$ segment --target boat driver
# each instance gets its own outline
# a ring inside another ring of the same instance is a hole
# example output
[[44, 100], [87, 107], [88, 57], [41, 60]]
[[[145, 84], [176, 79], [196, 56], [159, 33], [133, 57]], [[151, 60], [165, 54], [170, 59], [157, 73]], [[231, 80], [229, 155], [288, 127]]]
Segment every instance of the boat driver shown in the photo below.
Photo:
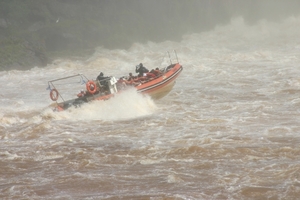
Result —
[[104, 76], [103, 72], [99, 72], [101, 73], [97, 76], [97, 80], [99, 81], [100, 85], [104, 86], [105, 91], [106, 90], [109, 90], [108, 86], [108, 82], [110, 79], [110, 77], [104, 77]]

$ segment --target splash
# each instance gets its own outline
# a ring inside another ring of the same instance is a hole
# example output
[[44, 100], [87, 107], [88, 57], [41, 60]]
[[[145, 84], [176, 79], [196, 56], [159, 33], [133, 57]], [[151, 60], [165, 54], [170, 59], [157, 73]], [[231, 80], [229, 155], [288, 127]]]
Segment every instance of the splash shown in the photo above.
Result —
[[105, 121], [110, 120], [115, 121], [132, 119], [136, 118], [143, 117], [153, 114], [157, 108], [153, 100], [149, 96], [137, 93], [135, 89], [131, 89], [123, 92], [106, 101], [94, 101], [84, 104], [79, 108], [72, 107], [65, 111], [61, 112], [54, 112], [50, 109], [45, 110], [43, 113], [43, 118], [51, 118], [57, 120], [67, 119], [68, 120], [101, 120]]
[[0, 127], [5, 127], [12, 126], [21, 122], [22, 123], [24, 123], [25, 119], [21, 119], [18, 117], [13, 116], [9, 117], [3, 116], [3, 115], [1, 116], [0, 114]]

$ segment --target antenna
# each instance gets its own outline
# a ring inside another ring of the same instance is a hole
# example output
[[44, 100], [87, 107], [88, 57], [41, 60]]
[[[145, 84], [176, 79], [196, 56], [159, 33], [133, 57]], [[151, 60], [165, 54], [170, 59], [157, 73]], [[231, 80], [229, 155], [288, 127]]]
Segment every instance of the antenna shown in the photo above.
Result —
[[176, 56], [177, 62], [178, 63], [179, 63], [176, 50], [174, 48], [174, 52]]
[[170, 61], [170, 64], [172, 64], [172, 63], [169, 51], [167, 51]]

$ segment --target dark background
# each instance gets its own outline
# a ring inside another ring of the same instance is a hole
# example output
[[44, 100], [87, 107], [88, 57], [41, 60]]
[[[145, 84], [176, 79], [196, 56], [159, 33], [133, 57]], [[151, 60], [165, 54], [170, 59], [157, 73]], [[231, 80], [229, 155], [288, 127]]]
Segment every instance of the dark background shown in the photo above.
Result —
[[181, 40], [182, 35], [190, 33], [198, 33], [213, 29], [216, 25], [228, 23], [233, 17], [242, 16], [247, 24], [251, 25], [262, 19], [273, 21], [279, 21], [291, 15], [298, 16], [300, 9], [300, 0], [294, 0], [179, 0], [0, 0], [0, 70], [21, 69], [28, 69], [34, 66], [44, 66], [56, 58], [61, 57], [70, 58], [91, 55], [97, 46], [102, 46], [109, 49], [120, 48], [128, 48], [135, 42], [143, 43], [149, 41], [158, 42], [168, 40]]

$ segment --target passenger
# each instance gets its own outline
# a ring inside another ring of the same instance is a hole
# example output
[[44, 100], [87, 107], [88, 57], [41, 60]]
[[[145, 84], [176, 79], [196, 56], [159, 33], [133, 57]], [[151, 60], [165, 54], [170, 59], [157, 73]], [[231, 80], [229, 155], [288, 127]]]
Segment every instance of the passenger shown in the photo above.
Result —
[[134, 86], [140, 83], [137, 81], [139, 81], [137, 77], [133, 76], [132, 73], [129, 73], [129, 76], [126, 78], [122, 78], [122, 82], [126, 84], [127, 85], [134, 85]]
[[138, 77], [137, 80], [138, 82], [143, 83], [146, 81], [147, 81], [148, 78], [145, 72], [145, 75]]
[[77, 95], [77, 97], [84, 97], [86, 94], [87, 93], [83, 90], [81, 90]]
[[155, 74], [157, 76], [161, 75], [163, 73], [158, 69], [160, 68], [157, 68], [154, 70], [155, 69], [151, 70], [151, 73]]
[[80, 104], [84, 103], [82, 102], [87, 102], [87, 97], [91, 95], [88, 91], [81, 90], [77, 95], [78, 98], [73, 101], [75, 102], [71, 103], [76, 107], [80, 106]]
[[135, 69], [136, 73], [140, 73], [138, 75], [138, 77], [140, 77], [144, 76], [144, 74], [149, 72], [149, 71], [146, 67], [145, 68], [141, 62], [140, 64], [136, 66], [136, 71]]
[[134, 81], [135, 77], [131, 74], [133, 73], [129, 73], [129, 75], [127, 79], [127, 81]]
[[117, 86], [118, 90], [122, 90], [126, 88], [127, 86], [127, 82], [128, 82], [124, 77], [120, 77], [122, 78], [119, 78], [117, 82]]
[[147, 72], [149, 73], [146, 73], [147, 78], [155, 78], [157, 76], [153, 73], [151, 72]]

